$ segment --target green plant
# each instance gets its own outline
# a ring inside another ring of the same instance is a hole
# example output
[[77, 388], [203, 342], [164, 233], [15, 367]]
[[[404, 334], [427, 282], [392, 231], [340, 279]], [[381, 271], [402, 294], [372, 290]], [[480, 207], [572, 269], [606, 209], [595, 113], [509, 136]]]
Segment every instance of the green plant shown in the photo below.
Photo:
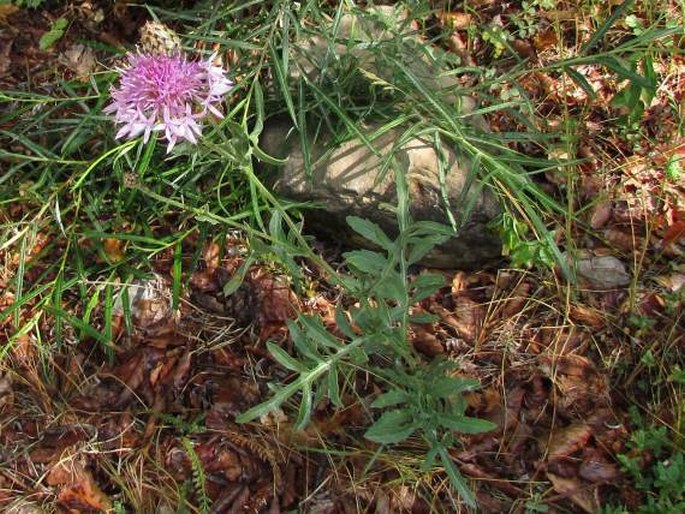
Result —
[[190, 460], [193, 473], [193, 482], [196, 496], [197, 496], [200, 506], [200, 512], [203, 514], [210, 513], [211, 501], [207, 494], [206, 485], [207, 480], [203, 465], [193, 447], [191, 440], [184, 436], [181, 440], [184, 448]]
[[474, 507], [475, 500], [462, 475], [452, 461], [448, 451], [456, 444], [455, 433], [472, 434], [493, 430], [496, 426], [489, 421], [465, 416], [466, 402], [462, 394], [480, 387], [478, 381], [448, 375], [456, 367], [453, 362], [436, 360], [425, 366], [420, 365], [410, 369], [398, 368], [378, 371], [389, 383], [389, 389], [374, 400], [371, 406], [377, 409], [388, 409], [371, 426], [365, 433], [365, 438], [384, 444], [398, 444], [418, 432], [429, 447], [421, 470], [430, 471], [438, 461], [442, 464], [451, 482], [465, 503]]
[[[633, 480], [636, 489], [643, 493], [643, 501], [637, 512], [641, 514], [677, 514], [685, 511], [685, 453], [673, 444], [666, 427], [644, 426], [639, 416], [637, 417], [639, 428], [632, 433], [631, 438], [627, 445], [628, 453], [617, 455], [623, 469]], [[629, 512], [622, 507], [609, 506], [602, 513]]]
[[538, 25], [541, 19], [539, 14], [539, 10], [551, 10], [556, 8], [556, 0], [523, 0], [521, 3], [521, 10], [509, 16], [510, 21], [517, 27], [516, 34], [519, 38], [528, 38], [534, 35], [538, 30]]
[[37, 8], [47, 0], [0, 0], [0, 5], [7, 4], [11, 3], [19, 7]]
[[632, 125], [641, 119], [646, 109], [656, 94], [657, 80], [656, 74], [654, 70], [653, 59], [647, 54], [640, 59], [640, 63], [642, 71], [640, 75], [637, 74], [637, 63], [630, 63], [629, 68], [634, 77], [629, 79], [628, 83], [616, 94], [612, 100], [612, 105], [623, 108], [626, 112], [623, 119], [626, 124]]
[[[410, 282], [407, 277], [407, 267], [422, 258], [428, 251], [447, 237], [451, 230], [431, 222], [410, 222], [406, 212], [406, 196], [399, 187], [405, 209], [399, 208], [398, 215], [404, 228], [395, 240], [391, 240], [375, 223], [351, 216], [347, 223], [355, 231], [383, 251], [357, 250], [345, 253], [345, 259], [353, 274], [339, 279], [351, 296], [359, 300], [359, 306], [349, 309], [350, 320], [341, 307], [336, 310], [337, 326], [343, 337], [339, 337], [328, 331], [319, 318], [301, 315], [296, 322], [289, 322], [288, 326], [296, 355], [291, 355], [274, 343], [266, 343], [275, 361], [296, 375], [286, 386], [276, 388], [271, 398], [240, 415], [237, 421], [247, 422], [277, 408], [293, 396], [299, 396], [298, 416], [294, 426], [301, 430], [309, 421], [313, 409], [326, 397], [337, 407], [342, 408], [349, 394], [343, 394], [340, 388], [351, 388], [359, 371], [372, 372], [387, 383], [386, 391], [371, 404], [371, 408], [386, 409], [373, 423], [365, 434], [368, 439], [384, 444], [398, 444], [418, 432], [428, 447], [423, 468], [431, 470], [439, 459], [452, 485], [466, 504], [475, 505], [474, 497], [449, 455], [449, 449], [456, 444], [455, 433], [475, 433], [494, 429], [493, 423], [465, 416], [466, 404], [462, 394], [477, 387], [476, 381], [448, 375], [454, 368], [454, 364], [443, 360], [425, 364], [408, 343], [408, 323], [430, 321], [422, 317], [410, 317], [409, 307], [429, 296], [445, 284], [440, 275], [422, 274]], [[383, 365], [374, 364], [380, 357]]]
[[69, 25], [69, 21], [65, 18], [61, 17], [52, 22], [50, 30], [41, 36], [39, 43], [39, 47], [43, 50], [49, 49], [51, 47], [63, 36]]
[[522, 222], [508, 212], [504, 212], [499, 219], [493, 222], [493, 228], [499, 231], [502, 238], [504, 249], [503, 254], [508, 256], [514, 266], [530, 267], [534, 265], [542, 265], [546, 267], [553, 266], [555, 262], [555, 257], [553, 251], [545, 239], [532, 239], [528, 236], [530, 229], [528, 225]]

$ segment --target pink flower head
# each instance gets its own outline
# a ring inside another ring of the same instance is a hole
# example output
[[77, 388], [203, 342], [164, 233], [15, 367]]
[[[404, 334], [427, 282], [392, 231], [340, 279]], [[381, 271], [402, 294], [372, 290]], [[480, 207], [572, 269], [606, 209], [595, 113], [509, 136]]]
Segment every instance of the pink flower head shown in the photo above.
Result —
[[107, 113], [114, 113], [115, 123], [123, 125], [117, 133], [116, 138], [126, 137], [132, 139], [142, 134], [145, 143], [149, 140], [151, 132], [163, 132], [168, 142], [167, 153], [171, 151], [178, 141], [186, 140], [195, 145], [202, 131], [202, 120], [210, 113], [220, 118], [224, 118], [218, 107], [224, 96], [234, 85], [226, 76], [224, 69], [212, 63], [213, 59], [192, 62], [179, 53], [172, 55], [159, 54], [155, 55], [129, 54], [129, 65], [123, 69], [119, 86], [111, 90], [113, 102], [103, 110]]

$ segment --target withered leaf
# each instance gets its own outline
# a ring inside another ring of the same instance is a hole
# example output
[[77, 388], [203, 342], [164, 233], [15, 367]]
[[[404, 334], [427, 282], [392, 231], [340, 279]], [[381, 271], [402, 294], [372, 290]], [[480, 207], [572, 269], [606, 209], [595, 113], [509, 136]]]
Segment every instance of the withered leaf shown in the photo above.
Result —
[[586, 480], [596, 483], [608, 483], [617, 479], [621, 475], [616, 464], [608, 461], [601, 451], [595, 448], [587, 448], [584, 452], [583, 459], [579, 469], [579, 475]]
[[562, 477], [548, 472], [546, 474], [553, 486], [556, 492], [567, 497], [576, 505], [588, 514], [595, 514], [599, 509], [599, 503], [596, 497], [593, 493], [594, 488], [590, 489], [584, 486], [582, 482], [576, 479]]
[[592, 209], [590, 219], [590, 226], [594, 229], [598, 229], [604, 226], [611, 218], [613, 210], [613, 206], [612, 202], [608, 201], [604, 201], [596, 204]]
[[[549, 461], [566, 457], [583, 448], [592, 434], [592, 428], [586, 424], [573, 424], [566, 427], [558, 428], [553, 431], [547, 447]], [[546, 438], [539, 443], [543, 446], [548, 442]]]
[[95, 481], [93, 476], [85, 467], [82, 457], [73, 456], [73, 458], [60, 457], [50, 470], [46, 478], [46, 483], [51, 486], [61, 486], [58, 496], [58, 502], [67, 509], [83, 512], [95, 512], [106, 511], [112, 507], [109, 499], [102, 491]]

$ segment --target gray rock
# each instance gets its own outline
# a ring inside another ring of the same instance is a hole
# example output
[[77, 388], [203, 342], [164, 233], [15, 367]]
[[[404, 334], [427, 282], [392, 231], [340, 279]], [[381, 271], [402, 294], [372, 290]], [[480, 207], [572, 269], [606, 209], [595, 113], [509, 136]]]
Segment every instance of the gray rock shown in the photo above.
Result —
[[[414, 220], [427, 220], [450, 224], [453, 220], [458, 228], [458, 234], [426, 256], [420, 264], [446, 268], [481, 268], [501, 258], [501, 241], [486, 227], [501, 211], [497, 198], [490, 190], [481, 187], [468, 158], [436, 138], [425, 136], [406, 137], [408, 127], [402, 125], [385, 131], [379, 122], [359, 122], [357, 128], [372, 145], [367, 144], [359, 137], [353, 137], [343, 142], [319, 128], [319, 133], [306, 135], [311, 166], [307, 169], [300, 136], [287, 118], [268, 119], [260, 140], [261, 148], [269, 154], [287, 162], [278, 168], [272, 183], [274, 190], [285, 198], [313, 203], [320, 206], [305, 213], [306, 226], [351, 246], [369, 246], [368, 242], [358, 237], [346, 224], [345, 219], [349, 214], [374, 221], [393, 238], [398, 231], [394, 207], [397, 203], [395, 173], [404, 173], [409, 193], [409, 210]], [[397, 9], [381, 8], [370, 18], [347, 15], [341, 16], [337, 41], [347, 42], [334, 44], [312, 37], [293, 46], [293, 71], [291, 81], [303, 75], [310, 81], [316, 81], [319, 69], [331, 70], [329, 60], [344, 56], [353, 59], [359, 68], [390, 83], [393, 79], [391, 70], [379, 53], [366, 50], [369, 44], [378, 44], [385, 38], [395, 38], [392, 25], [405, 26], [405, 20]], [[455, 115], [473, 112], [475, 105], [474, 99], [459, 95], [456, 80], [435, 68], [435, 60], [425, 53], [426, 46], [415, 36], [408, 36], [409, 49], [403, 62], [425, 86], [437, 92], [444, 101], [454, 106]], [[488, 130], [483, 117], [473, 116], [470, 124], [481, 130]], [[362, 41], [358, 46], [350, 41]]]
[[[375, 152], [357, 137], [326, 151], [326, 141], [319, 140], [310, 150], [313, 163], [311, 176], [307, 176], [304, 157], [299, 136], [286, 121], [269, 123], [263, 134], [262, 147], [268, 154], [288, 160], [279, 170], [273, 186], [277, 193], [292, 200], [313, 202], [322, 208], [309, 210], [305, 215], [307, 227], [350, 245], [368, 247], [368, 242], [356, 236], [347, 226], [345, 219], [350, 214], [374, 221], [392, 237], [398, 233], [396, 215], [392, 206], [397, 204], [395, 172], [405, 173], [410, 199], [409, 209], [413, 219], [450, 223], [447, 211], [451, 213], [459, 228], [458, 235], [437, 248], [422, 261], [423, 265], [447, 268], [475, 268], [490, 264], [501, 257], [501, 241], [485, 227], [501, 210], [496, 198], [489, 190], [479, 188], [465, 159], [447, 146], [440, 148], [442, 160], [432, 141], [425, 137], [416, 137], [403, 141], [403, 129], [395, 128], [380, 135], [372, 141]], [[441, 185], [441, 166], [444, 166], [444, 198]], [[370, 135], [379, 127], [369, 126], [363, 131]], [[464, 220], [464, 210], [468, 204], [470, 212]]]
[[605, 290], [618, 288], [626, 286], [631, 282], [632, 278], [628, 272], [624, 263], [614, 256], [604, 255], [606, 256], [588, 256], [580, 258], [576, 261], [576, 269], [579, 276], [589, 283], [590, 287], [596, 289]]

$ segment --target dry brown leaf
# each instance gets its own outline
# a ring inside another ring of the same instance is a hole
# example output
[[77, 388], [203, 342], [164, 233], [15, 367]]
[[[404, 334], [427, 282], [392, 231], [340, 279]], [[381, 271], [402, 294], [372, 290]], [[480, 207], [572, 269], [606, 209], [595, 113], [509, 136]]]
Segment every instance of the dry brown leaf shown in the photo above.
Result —
[[568, 498], [585, 512], [589, 514], [595, 514], [599, 509], [599, 501], [593, 493], [595, 488], [590, 489], [584, 486], [580, 480], [570, 478], [566, 478], [547, 472], [546, 474], [553, 486], [556, 492]]
[[442, 12], [439, 16], [443, 24], [451, 29], [456, 30], [467, 30], [473, 23], [472, 15], [464, 12]]
[[613, 203], [610, 201], [603, 201], [595, 204], [591, 211], [590, 222], [590, 226], [595, 230], [600, 228], [604, 226], [611, 218], [613, 210]]
[[620, 477], [620, 472], [616, 464], [608, 461], [601, 451], [595, 448], [586, 448], [583, 457], [584, 457], [579, 470], [579, 475], [584, 479], [594, 483], [608, 483], [613, 481]]
[[578, 304], [573, 304], [570, 308], [569, 315], [570, 319], [576, 323], [585, 325], [595, 330], [598, 330], [606, 326], [606, 314], [586, 306]]
[[547, 446], [548, 460], [551, 461], [567, 457], [584, 447], [592, 434], [592, 428], [586, 424], [573, 424], [566, 427], [554, 429], [548, 443], [546, 438], [540, 440], [542, 452]]
[[0, 5], [0, 24], [4, 24], [8, 22], [8, 17], [17, 12], [19, 9], [17, 6], [11, 3], [10, 3]]
[[122, 240], [115, 238], [106, 238], [103, 242], [103, 250], [107, 259], [112, 262], [118, 262], [124, 259], [125, 256], [122, 247]]
[[219, 267], [220, 263], [219, 257], [221, 250], [219, 245], [215, 242], [211, 242], [204, 246], [202, 252], [203, 258], [208, 272], [212, 273]]

